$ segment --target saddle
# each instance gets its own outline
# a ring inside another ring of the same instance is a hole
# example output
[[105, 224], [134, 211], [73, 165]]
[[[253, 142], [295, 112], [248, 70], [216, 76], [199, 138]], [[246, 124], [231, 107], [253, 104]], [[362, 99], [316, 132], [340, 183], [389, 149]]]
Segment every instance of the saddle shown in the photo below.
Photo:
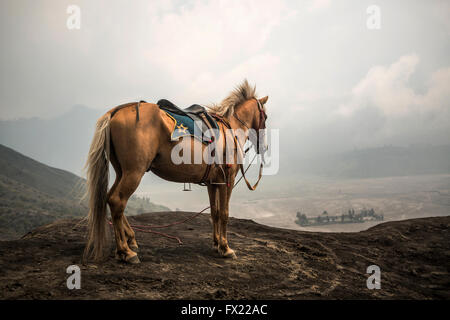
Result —
[[198, 139], [204, 143], [211, 143], [215, 137], [211, 135], [211, 128], [216, 133], [217, 139], [220, 132], [218, 124], [208, 113], [204, 107], [197, 104], [194, 104], [187, 108], [183, 109], [180, 108], [171, 102], [165, 99], [161, 99], [157, 103], [160, 109], [164, 111], [175, 121], [175, 125], [171, 137], [172, 140], [177, 140], [183, 136], [191, 135]]

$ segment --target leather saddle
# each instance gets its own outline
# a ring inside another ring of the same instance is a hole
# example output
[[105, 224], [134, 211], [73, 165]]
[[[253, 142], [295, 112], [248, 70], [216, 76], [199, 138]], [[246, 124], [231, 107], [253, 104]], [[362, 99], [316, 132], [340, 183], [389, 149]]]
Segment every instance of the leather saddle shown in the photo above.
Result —
[[206, 113], [206, 109], [198, 104], [194, 104], [187, 108], [183, 109], [180, 108], [174, 104], [170, 101], [165, 99], [162, 99], [157, 102], [157, 104], [161, 109], [165, 110], [181, 115], [186, 115], [193, 114], [198, 115], [201, 113]]
[[188, 117], [197, 123], [202, 123], [201, 131], [204, 133], [210, 129], [219, 130], [219, 127], [217, 123], [208, 113], [204, 107], [197, 104], [194, 104], [189, 107], [182, 109], [177, 106], [168, 100], [162, 99], [157, 102], [159, 108], [169, 113], [175, 114], [180, 116], [184, 116]]

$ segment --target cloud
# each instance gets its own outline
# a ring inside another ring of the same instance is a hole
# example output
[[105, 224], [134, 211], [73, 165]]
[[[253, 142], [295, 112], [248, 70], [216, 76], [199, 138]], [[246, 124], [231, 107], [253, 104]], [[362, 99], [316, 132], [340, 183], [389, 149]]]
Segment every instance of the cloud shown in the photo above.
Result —
[[316, 12], [327, 8], [330, 7], [331, 3], [331, 0], [312, 0], [308, 8], [308, 12]]
[[[250, 83], [257, 86], [257, 93], [261, 95], [266, 95], [270, 93], [268, 87], [273, 92], [279, 84], [277, 74], [280, 62], [280, 58], [269, 53], [262, 53], [257, 55], [252, 56], [238, 64], [234, 66], [228, 71], [218, 74], [214, 74], [210, 72], [204, 72], [193, 77], [191, 83], [187, 86], [182, 95], [182, 99], [189, 101], [196, 97], [201, 97], [205, 103], [218, 102], [218, 99], [223, 98], [239, 83], [246, 77]], [[208, 88], [207, 92], [204, 88]]]
[[[304, 153], [308, 150], [338, 150], [354, 146], [367, 146], [388, 143], [411, 143], [423, 136], [423, 141], [447, 140], [450, 129], [449, 100], [450, 66], [448, 34], [446, 30], [448, 1], [436, 1], [437, 6], [426, 5], [420, 0], [407, 2], [409, 15], [400, 14], [406, 5], [392, 1], [384, 3], [385, 13], [395, 14], [390, 31], [368, 32], [365, 26], [366, 6], [349, 1], [309, 0], [305, 1], [205, 0], [136, 0], [131, 2], [100, 0], [77, 0], [82, 15], [81, 30], [69, 31], [66, 27], [66, 8], [71, 2], [3, 0], [0, 4], [0, 30], [4, 49], [0, 54], [2, 71], [0, 75], [1, 117], [6, 118], [38, 116], [52, 117], [78, 103], [105, 110], [119, 104], [140, 99], [154, 102], [165, 97], [181, 106], [218, 102], [244, 78], [255, 84], [260, 95], [269, 95], [269, 127], [282, 129], [281, 139], [287, 142], [291, 138], [303, 148], [292, 148], [293, 153]], [[416, 52], [401, 57], [400, 53]]]
[[426, 113], [436, 111], [445, 108], [449, 108], [448, 102], [450, 97], [450, 68], [443, 68], [436, 71], [432, 74], [425, 93], [422, 94], [417, 92], [411, 87], [410, 78], [414, 73], [419, 62], [419, 57], [415, 54], [401, 56], [396, 62], [388, 66], [378, 66], [372, 67], [363, 79], [352, 89], [349, 100], [341, 105], [338, 111], [341, 115], [348, 116], [363, 108], [375, 108], [381, 111], [386, 117], [404, 117], [414, 113]]
[[152, 46], [148, 48], [146, 55], [148, 60], [160, 66], [166, 71], [184, 82], [191, 82], [192, 78], [198, 76], [199, 71], [213, 73], [221, 73], [254, 55], [258, 55], [264, 47], [273, 28], [279, 24], [285, 9], [283, 3], [278, 1], [195, 1], [192, 5], [181, 10], [152, 18], [148, 37], [152, 39]]
[[449, 17], [450, 9], [450, 3], [446, 0], [442, 0], [444, 1], [440, 1], [433, 3], [433, 13], [436, 18], [437, 22], [441, 24], [445, 29], [447, 33], [447, 35], [450, 35], [450, 21]]
[[445, 108], [450, 110], [450, 67], [440, 69], [432, 74], [431, 79], [429, 82], [429, 89], [426, 94], [423, 98], [423, 110], [426, 111], [432, 110], [434, 111], [441, 110]]

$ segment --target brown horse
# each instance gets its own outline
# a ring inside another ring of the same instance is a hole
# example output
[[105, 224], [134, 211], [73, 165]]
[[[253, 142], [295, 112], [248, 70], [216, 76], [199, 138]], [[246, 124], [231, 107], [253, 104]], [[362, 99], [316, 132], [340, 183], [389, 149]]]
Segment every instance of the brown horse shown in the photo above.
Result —
[[[184, 182], [201, 183], [207, 186], [210, 202], [210, 207], [213, 225], [213, 247], [224, 257], [237, 258], [234, 252], [227, 244], [227, 225], [229, 213], [229, 202], [236, 175], [242, 166], [238, 162], [235, 155], [233, 163], [209, 165], [203, 161], [199, 164], [187, 163], [175, 164], [171, 159], [172, 149], [181, 143], [188, 144], [192, 150], [199, 147], [203, 152], [207, 146], [193, 137], [185, 137], [177, 141], [171, 141], [171, 133], [174, 127], [174, 121], [154, 103], [129, 103], [112, 109], [99, 118], [86, 165], [87, 171], [87, 192], [89, 197], [88, 240], [85, 251], [85, 258], [92, 257], [96, 260], [102, 259], [107, 232], [107, 203], [110, 208], [116, 243], [116, 257], [128, 263], [139, 263], [137, 252], [138, 246], [134, 232], [127, 220], [124, 211], [128, 200], [137, 188], [144, 174], [149, 170], [164, 179], [176, 182]], [[241, 138], [230, 136], [230, 130], [224, 129], [239, 129], [246, 134], [251, 129], [257, 130], [265, 129], [265, 107], [268, 97], [257, 99], [255, 93], [255, 87], [251, 87], [246, 80], [219, 104], [208, 107], [209, 112], [216, 117], [222, 134], [218, 138], [216, 150], [224, 150], [234, 141], [239, 150], [245, 141]], [[109, 161], [116, 172], [116, 180], [108, 192]]]

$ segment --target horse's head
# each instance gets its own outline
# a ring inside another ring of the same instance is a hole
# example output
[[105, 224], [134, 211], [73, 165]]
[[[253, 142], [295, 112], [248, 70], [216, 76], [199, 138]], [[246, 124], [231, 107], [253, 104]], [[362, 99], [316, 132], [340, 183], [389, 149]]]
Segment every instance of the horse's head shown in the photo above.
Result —
[[254, 121], [255, 125], [254, 129], [258, 134], [256, 144], [256, 149], [258, 154], [264, 154], [268, 147], [267, 143], [266, 134], [266, 125], [267, 115], [265, 109], [265, 104], [268, 99], [268, 95], [263, 98], [259, 99], [255, 99], [258, 108], [257, 117], [258, 119]]
[[267, 149], [266, 130], [266, 125], [267, 115], [265, 109], [265, 105], [268, 100], [268, 96], [259, 99], [253, 98], [248, 100], [239, 108], [234, 112], [233, 117], [237, 119], [241, 124], [249, 130], [249, 137], [252, 143], [255, 147], [258, 154], [264, 154]]
[[216, 115], [225, 118], [229, 121], [235, 121], [235, 129], [239, 128], [246, 132], [244, 138], [239, 133], [237, 134], [241, 137], [240, 142], [249, 138], [256, 149], [257, 153], [262, 154], [267, 150], [267, 145], [265, 136], [266, 122], [267, 117], [265, 109], [265, 105], [268, 100], [267, 96], [260, 99], [256, 98], [256, 87], [250, 86], [247, 80], [245, 80], [239, 85], [219, 104], [215, 104], [208, 107], [211, 112]]

